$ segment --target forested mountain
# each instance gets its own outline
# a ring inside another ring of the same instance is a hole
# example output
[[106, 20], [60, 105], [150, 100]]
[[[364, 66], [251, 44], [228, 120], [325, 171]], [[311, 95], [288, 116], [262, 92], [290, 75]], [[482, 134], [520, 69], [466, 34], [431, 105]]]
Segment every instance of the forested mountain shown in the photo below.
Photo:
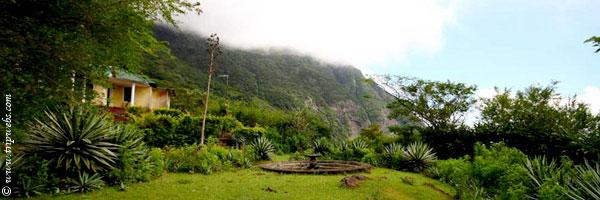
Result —
[[[243, 50], [227, 47], [223, 47], [223, 54], [218, 57], [218, 68], [215, 74], [213, 92], [221, 97], [226, 95], [232, 99], [241, 100], [260, 99], [265, 101], [274, 107], [286, 110], [308, 108], [320, 113], [338, 130], [355, 135], [362, 128], [372, 123], [379, 123], [385, 127], [396, 122], [387, 119], [386, 104], [392, 97], [377, 85], [366, 82], [361, 71], [351, 66], [346, 66], [323, 63], [311, 57], [297, 54], [282, 50]], [[206, 85], [206, 40], [198, 35], [164, 26], [156, 26], [154, 30], [155, 36], [158, 40], [166, 42], [171, 52], [176, 58], [166, 62], [164, 60], [150, 64], [145, 73], [170, 87], [195, 88], [203, 92]], [[226, 86], [226, 79], [217, 77], [225, 74], [229, 76], [229, 87]], [[174, 101], [183, 100], [178, 98], [187, 98], [187, 95], [177, 94]]]

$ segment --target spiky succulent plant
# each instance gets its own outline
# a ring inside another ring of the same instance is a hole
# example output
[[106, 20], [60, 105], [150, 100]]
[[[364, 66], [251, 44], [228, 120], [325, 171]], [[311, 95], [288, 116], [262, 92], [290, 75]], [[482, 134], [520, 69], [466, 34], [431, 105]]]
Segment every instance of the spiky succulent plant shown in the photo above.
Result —
[[114, 126], [108, 115], [101, 113], [92, 111], [92, 109], [84, 107], [72, 107], [62, 113], [57, 110], [51, 111], [45, 111], [44, 117], [34, 119], [33, 123], [29, 123], [29, 136], [25, 142], [27, 153], [33, 153], [49, 159], [51, 166], [70, 172], [106, 170], [112, 168], [117, 159], [116, 152], [120, 146], [114, 143], [115, 133]]
[[263, 160], [270, 160], [270, 154], [272, 154], [275, 150], [270, 140], [264, 137], [258, 137], [251, 145], [251, 147], [254, 152], [256, 159]]
[[589, 163], [587, 160], [584, 165], [577, 166], [575, 176], [572, 181], [572, 183], [568, 185], [568, 190], [567, 194], [571, 199], [580, 200], [600, 200], [600, 163]]
[[359, 138], [352, 140], [352, 147], [357, 150], [369, 148], [369, 145], [363, 140]]
[[402, 154], [404, 150], [404, 147], [401, 145], [397, 143], [391, 143], [393, 144], [389, 144], [384, 147], [384, 151], [383, 152], [385, 157], [391, 157], [395, 155]]
[[85, 173], [79, 173], [79, 176], [75, 179], [69, 179], [69, 183], [70, 185], [69, 190], [72, 192], [79, 192], [83, 193], [93, 191], [93, 190], [101, 188], [104, 184], [102, 180], [102, 176], [98, 174], [94, 174], [91, 176], [84, 172]]
[[416, 142], [409, 144], [406, 148], [404, 152], [404, 156], [406, 159], [409, 168], [415, 171], [422, 171], [431, 165], [435, 161], [437, 160], [436, 154], [434, 153], [433, 149], [426, 144], [421, 142]]

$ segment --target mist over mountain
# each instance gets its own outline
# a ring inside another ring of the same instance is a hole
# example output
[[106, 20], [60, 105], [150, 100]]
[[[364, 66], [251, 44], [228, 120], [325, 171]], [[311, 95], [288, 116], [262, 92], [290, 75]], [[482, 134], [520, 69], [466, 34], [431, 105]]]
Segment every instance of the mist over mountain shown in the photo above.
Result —
[[[378, 123], [385, 127], [398, 123], [394, 120], [388, 120], [385, 105], [392, 98], [389, 94], [376, 85], [367, 82], [361, 71], [351, 66], [325, 63], [313, 57], [298, 54], [285, 50], [244, 50], [228, 47], [223, 47], [223, 54], [218, 57], [218, 68], [214, 75], [214, 91], [216, 95], [225, 96], [237, 100], [249, 100], [253, 98], [264, 100], [274, 107], [286, 110], [309, 108], [319, 113], [330, 121], [334, 127], [339, 127], [338, 132], [343, 132], [347, 135], [356, 135], [361, 129], [372, 123]], [[156, 38], [167, 43], [173, 55], [177, 57], [176, 62], [168, 63], [158, 63], [155, 68], [149, 68], [145, 73], [171, 87], [181, 87], [196, 88], [202, 90], [206, 87], [206, 74], [207, 68], [206, 39], [194, 33], [182, 31], [167, 26], [157, 25], [154, 30]], [[228, 88], [225, 77], [219, 78], [218, 75], [228, 75]]]

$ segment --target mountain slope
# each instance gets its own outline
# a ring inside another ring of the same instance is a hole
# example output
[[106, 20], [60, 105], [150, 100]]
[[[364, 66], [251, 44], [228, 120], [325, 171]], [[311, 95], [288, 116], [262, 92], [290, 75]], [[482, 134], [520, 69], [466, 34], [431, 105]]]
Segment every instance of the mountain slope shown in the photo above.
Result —
[[[380, 123], [385, 127], [395, 122], [386, 119], [385, 103], [390, 100], [391, 96], [379, 87], [365, 82], [363, 74], [357, 69], [350, 66], [344, 66], [322, 63], [311, 57], [299, 55], [284, 51], [253, 51], [224, 47], [223, 53], [217, 60], [219, 66], [215, 74], [215, 94], [223, 96], [227, 91], [229, 98], [240, 99], [260, 98], [281, 109], [296, 109], [306, 107], [311, 108], [341, 127], [341, 131], [351, 135], [357, 134], [360, 129], [372, 123]], [[206, 84], [206, 39], [192, 33], [184, 32], [164, 26], [156, 26], [155, 31], [155, 38], [167, 43], [172, 53], [178, 60], [177, 64], [170, 64], [162, 70], [148, 69], [148, 74], [152, 77], [160, 80], [177, 79], [178, 86], [203, 88]], [[229, 87], [224, 84], [226, 80], [216, 77], [224, 74], [229, 75]], [[174, 70], [170, 78], [166, 77], [164, 71]]]

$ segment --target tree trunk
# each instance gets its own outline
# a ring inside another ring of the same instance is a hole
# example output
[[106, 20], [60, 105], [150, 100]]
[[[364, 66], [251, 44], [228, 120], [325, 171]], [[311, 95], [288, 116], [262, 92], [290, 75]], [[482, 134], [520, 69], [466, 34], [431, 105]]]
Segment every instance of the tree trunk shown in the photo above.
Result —
[[201, 130], [200, 145], [201, 146], [205, 145], [204, 144], [205, 136], [205, 127], [207, 115], [209, 98], [211, 82], [212, 73], [209, 73], [208, 76], [208, 82], [205, 101], [205, 106], [203, 114], [203, 118]]

